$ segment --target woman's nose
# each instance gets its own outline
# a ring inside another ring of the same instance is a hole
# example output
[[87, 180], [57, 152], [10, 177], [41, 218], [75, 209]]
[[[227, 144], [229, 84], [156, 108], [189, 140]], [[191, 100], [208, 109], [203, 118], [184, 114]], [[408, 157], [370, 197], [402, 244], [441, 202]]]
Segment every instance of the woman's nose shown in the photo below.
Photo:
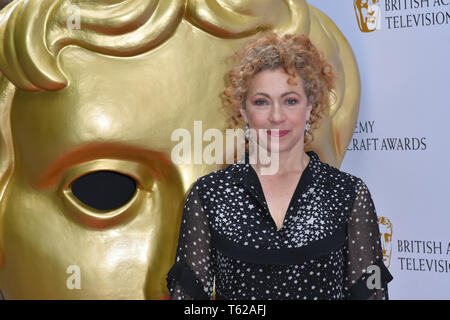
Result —
[[268, 119], [272, 122], [278, 123], [283, 121], [284, 119], [284, 115], [279, 105], [275, 104], [274, 104], [271, 109], [269, 117], [271, 119]]

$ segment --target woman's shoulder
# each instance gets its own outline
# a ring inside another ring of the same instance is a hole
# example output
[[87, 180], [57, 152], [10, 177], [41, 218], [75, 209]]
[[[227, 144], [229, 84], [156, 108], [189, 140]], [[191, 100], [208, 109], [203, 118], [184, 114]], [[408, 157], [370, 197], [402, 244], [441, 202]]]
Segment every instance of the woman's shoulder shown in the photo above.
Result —
[[199, 177], [194, 184], [201, 189], [219, 187], [227, 186], [234, 183], [237, 175], [242, 169], [240, 164], [233, 163], [221, 169], [218, 169], [209, 173]]
[[319, 160], [317, 172], [322, 178], [322, 186], [327, 192], [327, 193], [332, 195], [335, 201], [339, 203], [352, 204], [355, 200], [362, 199], [371, 199], [371, 194], [364, 180], [361, 178], [355, 175], [337, 168]]
[[364, 181], [359, 177], [355, 175], [348, 172], [344, 171], [329, 164], [321, 161], [317, 154], [313, 153], [316, 157], [317, 163], [317, 171], [320, 172], [320, 176], [322, 176], [324, 183], [329, 187], [342, 190], [352, 190], [357, 191], [362, 185], [366, 186], [365, 185]]

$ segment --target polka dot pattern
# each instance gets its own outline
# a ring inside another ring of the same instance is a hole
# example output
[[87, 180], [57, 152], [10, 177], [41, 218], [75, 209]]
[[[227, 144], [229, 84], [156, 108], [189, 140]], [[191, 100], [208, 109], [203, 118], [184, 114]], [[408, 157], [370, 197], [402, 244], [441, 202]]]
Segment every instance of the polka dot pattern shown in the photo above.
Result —
[[[167, 283], [171, 299], [201, 299], [192, 287], [202, 290], [202, 297], [212, 297], [214, 284], [217, 298], [233, 300], [278, 299], [312, 300], [329, 299], [349, 299], [358, 298], [356, 289], [367, 276], [366, 269], [371, 265], [382, 262], [382, 254], [376, 212], [370, 193], [362, 180], [320, 161], [316, 153], [309, 151], [310, 160], [299, 181], [284, 220], [282, 227], [278, 230], [271, 216], [255, 171], [248, 163], [237, 163], [199, 178], [190, 190], [184, 208], [174, 268], [178, 264], [183, 264], [190, 271], [182, 278], [168, 275]], [[337, 248], [330, 242], [330, 250], [322, 252], [300, 264], [282, 265], [273, 260], [265, 264], [246, 261], [223, 253], [214, 246], [212, 231], [239, 247], [269, 253], [273, 250], [307, 248], [318, 241], [325, 242], [341, 228], [346, 228], [347, 235], [343, 245]], [[381, 288], [370, 292], [369, 299], [388, 299], [387, 285], [385, 281]]]

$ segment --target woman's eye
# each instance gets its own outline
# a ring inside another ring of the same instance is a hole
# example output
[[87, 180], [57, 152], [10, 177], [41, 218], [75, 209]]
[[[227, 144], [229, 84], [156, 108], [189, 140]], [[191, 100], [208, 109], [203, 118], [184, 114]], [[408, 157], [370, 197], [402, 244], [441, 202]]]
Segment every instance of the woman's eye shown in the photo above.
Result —
[[294, 98], [291, 98], [286, 100], [288, 105], [293, 105], [298, 103], [298, 100]]
[[136, 190], [136, 183], [134, 179], [126, 175], [117, 172], [104, 170], [106, 171], [97, 171], [82, 176], [74, 180], [71, 185], [71, 188], [73, 195], [86, 205], [99, 210], [114, 210], [126, 204], [133, 196]]
[[254, 101], [254, 104], [257, 105], [263, 105], [267, 102], [263, 99], [258, 99]]

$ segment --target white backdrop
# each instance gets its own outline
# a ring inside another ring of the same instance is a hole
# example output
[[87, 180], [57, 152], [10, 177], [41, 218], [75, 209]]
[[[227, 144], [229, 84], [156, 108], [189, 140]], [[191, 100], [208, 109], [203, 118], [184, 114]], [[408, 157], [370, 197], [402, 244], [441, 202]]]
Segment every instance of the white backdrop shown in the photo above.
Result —
[[367, 0], [379, 9], [379, 28], [372, 32], [362, 32], [358, 26], [353, 0], [308, 0], [308, 2], [329, 16], [341, 30], [353, 49], [356, 56], [361, 76], [361, 99], [358, 123], [340, 169], [362, 178], [368, 186], [374, 200], [378, 217], [385, 217], [392, 222], [392, 256], [385, 262], [395, 279], [389, 285], [390, 299], [450, 299], [450, 160], [449, 142], [450, 130], [450, 0], [396, 0]]

